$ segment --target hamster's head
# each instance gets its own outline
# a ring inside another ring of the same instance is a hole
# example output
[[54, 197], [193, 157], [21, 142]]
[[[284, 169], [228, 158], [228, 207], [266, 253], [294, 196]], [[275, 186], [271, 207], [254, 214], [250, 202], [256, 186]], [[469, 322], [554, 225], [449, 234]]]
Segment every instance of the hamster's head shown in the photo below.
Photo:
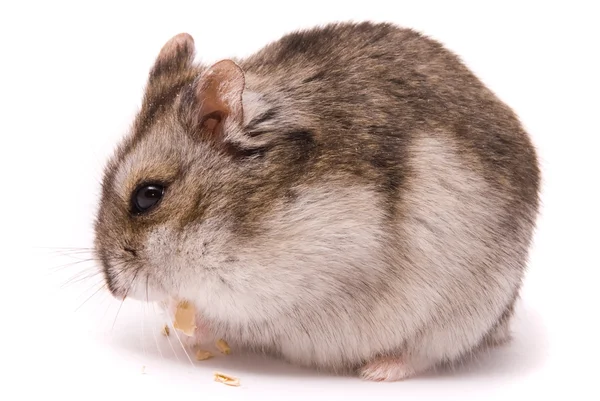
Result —
[[256, 191], [265, 171], [254, 167], [260, 160], [264, 149], [259, 143], [243, 142], [243, 122], [252, 116], [244, 115], [245, 77], [241, 68], [232, 60], [223, 60], [209, 67], [194, 65], [194, 40], [187, 34], [180, 34], [168, 41], [161, 50], [150, 72], [141, 108], [127, 136], [119, 145], [106, 167], [95, 225], [95, 253], [101, 264], [107, 286], [114, 296], [121, 299], [159, 300], [191, 291], [190, 286], [208, 272], [231, 261], [232, 248], [254, 228], [247, 206], [251, 196], [255, 205], [267, 204], [272, 190]]

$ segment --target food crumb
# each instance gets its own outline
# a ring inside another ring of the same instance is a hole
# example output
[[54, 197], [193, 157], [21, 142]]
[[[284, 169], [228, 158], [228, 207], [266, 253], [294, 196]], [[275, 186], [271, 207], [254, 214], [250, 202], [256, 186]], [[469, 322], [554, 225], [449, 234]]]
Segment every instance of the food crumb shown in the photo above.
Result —
[[214, 381], [222, 383], [231, 386], [240, 386], [240, 382], [239, 379], [231, 376], [216, 372], [214, 374]]
[[177, 309], [175, 314], [175, 318], [173, 323], [173, 327], [181, 331], [188, 336], [193, 336], [196, 329], [195, 320], [195, 310], [193, 306], [186, 301], [182, 301], [177, 305]]
[[228, 355], [231, 353], [231, 349], [226, 341], [222, 339], [220, 339], [216, 342], [216, 346], [219, 350], [221, 352], [224, 354]]
[[146, 374], [146, 367], [144, 366], [142, 366], [142, 374]]
[[201, 361], [209, 359], [213, 357], [213, 354], [209, 351], [198, 349], [195, 354], [196, 360]]
[[170, 330], [169, 326], [165, 324], [163, 328], [162, 333], [163, 335], [168, 336], [170, 335]]

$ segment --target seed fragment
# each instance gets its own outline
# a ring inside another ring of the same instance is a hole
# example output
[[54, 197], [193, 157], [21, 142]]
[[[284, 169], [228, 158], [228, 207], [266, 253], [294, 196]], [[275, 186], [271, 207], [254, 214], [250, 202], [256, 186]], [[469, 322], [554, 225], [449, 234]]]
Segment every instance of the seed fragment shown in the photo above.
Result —
[[219, 351], [226, 355], [228, 355], [231, 353], [231, 349], [227, 342], [224, 340], [223, 339], [219, 339], [216, 343], [216, 347], [220, 350]]
[[179, 330], [188, 336], [193, 336], [196, 329], [195, 318], [195, 308], [191, 304], [186, 301], [181, 301], [177, 306], [177, 308], [173, 325], [174, 328]]
[[231, 386], [240, 386], [240, 382], [238, 378], [233, 377], [222, 373], [215, 372], [214, 375], [214, 381], [222, 383]]
[[195, 354], [196, 360], [201, 361], [209, 359], [213, 357], [213, 355], [210, 351], [199, 349], [198, 349]]

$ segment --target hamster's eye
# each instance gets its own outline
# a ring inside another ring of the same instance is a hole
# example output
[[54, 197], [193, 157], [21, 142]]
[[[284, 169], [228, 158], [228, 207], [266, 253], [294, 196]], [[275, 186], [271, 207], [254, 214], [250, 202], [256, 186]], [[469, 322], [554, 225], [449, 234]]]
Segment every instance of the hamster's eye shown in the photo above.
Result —
[[132, 202], [133, 212], [136, 214], [141, 214], [147, 212], [157, 205], [163, 196], [164, 192], [164, 187], [159, 184], [146, 184], [137, 188], [132, 195]]

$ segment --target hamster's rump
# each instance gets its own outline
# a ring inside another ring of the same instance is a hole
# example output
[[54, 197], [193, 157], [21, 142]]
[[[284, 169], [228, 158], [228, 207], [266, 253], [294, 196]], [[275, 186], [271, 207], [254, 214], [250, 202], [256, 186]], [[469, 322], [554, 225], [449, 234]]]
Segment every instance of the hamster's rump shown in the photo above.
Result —
[[[163, 47], [150, 74], [144, 100], [131, 131], [107, 166], [96, 227], [96, 247], [108, 285], [115, 296], [147, 299], [186, 298], [196, 306], [203, 332], [226, 339], [231, 345], [272, 353], [294, 363], [339, 372], [358, 371], [364, 379], [395, 381], [446, 363], [456, 362], [484, 347], [508, 341], [511, 314], [520, 289], [538, 211], [539, 171], [535, 149], [514, 112], [502, 102], [453, 54], [437, 42], [411, 30], [389, 24], [339, 23], [288, 34], [247, 58], [228, 60], [209, 66], [193, 63], [194, 41], [188, 34], [177, 35]], [[160, 202], [146, 213], [132, 213], [131, 203], [149, 183], [161, 189]]]

